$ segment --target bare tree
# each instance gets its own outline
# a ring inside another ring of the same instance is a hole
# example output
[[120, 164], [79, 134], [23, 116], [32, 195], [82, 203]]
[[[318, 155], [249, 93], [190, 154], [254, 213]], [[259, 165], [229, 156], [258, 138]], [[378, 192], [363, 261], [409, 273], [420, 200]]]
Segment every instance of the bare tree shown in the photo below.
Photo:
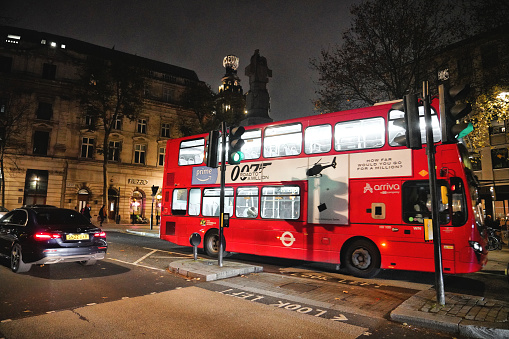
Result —
[[143, 101], [145, 81], [145, 74], [143, 70], [134, 66], [122, 59], [114, 58], [108, 59], [89, 58], [83, 68], [80, 75], [81, 83], [79, 94], [81, 105], [87, 115], [92, 116], [94, 123], [90, 128], [100, 130], [104, 133], [102, 145], [103, 163], [103, 204], [107, 205], [108, 189], [108, 176], [107, 171], [110, 152], [109, 145], [109, 138], [117, 120], [123, 117], [133, 121], [138, 118], [143, 107]]
[[1, 193], [1, 205], [5, 207], [5, 155], [11, 155], [10, 160], [15, 161], [17, 154], [23, 154], [26, 150], [26, 142], [23, 137], [26, 131], [29, 112], [30, 112], [30, 102], [28, 98], [21, 93], [10, 91], [2, 91], [0, 94], [0, 173], [1, 179], [0, 183]]
[[452, 7], [448, 1], [432, 0], [427, 1], [413, 0], [371, 0], [351, 7], [353, 21], [350, 27], [343, 35], [343, 41], [341, 45], [322, 50], [320, 58], [311, 59], [311, 67], [318, 71], [319, 77], [317, 93], [319, 97], [315, 103], [317, 110], [324, 112], [370, 105], [382, 101], [398, 99], [408, 92], [419, 88], [419, 81], [429, 78], [424, 70], [432, 70], [433, 55], [440, 47], [448, 44], [454, 36], [446, 29], [454, 19], [450, 14]]

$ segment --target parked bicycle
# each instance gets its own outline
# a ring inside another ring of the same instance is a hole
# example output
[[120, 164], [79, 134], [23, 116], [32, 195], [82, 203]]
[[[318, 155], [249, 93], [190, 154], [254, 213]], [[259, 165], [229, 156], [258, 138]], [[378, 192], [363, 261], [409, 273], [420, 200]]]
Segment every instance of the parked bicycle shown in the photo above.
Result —
[[488, 236], [488, 249], [489, 251], [496, 250], [501, 250], [502, 248], [502, 240], [500, 236], [496, 234], [496, 230], [490, 227], [487, 228]]

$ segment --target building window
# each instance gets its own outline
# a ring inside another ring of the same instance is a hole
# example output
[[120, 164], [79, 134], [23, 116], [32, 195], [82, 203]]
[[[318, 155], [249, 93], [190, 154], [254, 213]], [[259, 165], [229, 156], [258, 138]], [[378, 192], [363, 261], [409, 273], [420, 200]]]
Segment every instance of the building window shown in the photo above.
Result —
[[44, 62], [43, 68], [43, 72], [42, 77], [45, 79], [51, 80], [55, 80], [56, 72], [56, 65], [45, 63]]
[[161, 127], [161, 137], [169, 138], [170, 136], [170, 124], [166, 123], [163, 123]]
[[500, 148], [491, 150], [492, 164], [493, 169], [508, 168], [509, 168], [509, 163], [508, 156], [509, 158], [509, 153], [507, 148]]
[[81, 157], [84, 158], [91, 158], [93, 157], [94, 145], [94, 138], [84, 137], [82, 139], [81, 153]]
[[151, 86], [148, 84], [147, 83], [144, 87], [144, 95], [146, 98], [150, 98], [152, 97], [152, 93]]
[[109, 149], [108, 160], [110, 161], [114, 161], [118, 162], [121, 148], [121, 142], [119, 141], [110, 141], [109, 144]]
[[138, 119], [137, 122], [137, 133], [147, 134], [147, 120], [145, 119]]
[[477, 171], [483, 170], [482, 169], [482, 165], [481, 158], [479, 154], [472, 154], [470, 157], [470, 161], [472, 166], [472, 170]]
[[121, 130], [122, 128], [122, 116], [117, 116], [116, 120], [113, 123], [113, 129], [117, 130]]
[[145, 164], [146, 149], [146, 145], [142, 144], [137, 144], [135, 145], [134, 162], [136, 164]]
[[93, 116], [89, 115], [86, 115], [85, 118], [85, 126], [88, 127], [93, 127], [94, 125], [94, 120], [95, 120]]
[[46, 120], [51, 120], [53, 112], [52, 108], [52, 104], [47, 103], [43, 102], [40, 102], [36, 113], [36, 117], [37, 119]]
[[164, 166], [165, 152], [165, 147], [159, 147], [158, 161], [158, 165], [160, 166]]
[[10, 73], [12, 68], [12, 57], [10, 57], [0, 56], [0, 73]]
[[33, 154], [40, 155], [47, 155], [48, 148], [49, 144], [49, 132], [45, 131], [36, 131], [34, 132], [33, 143]]
[[172, 90], [169, 88], [165, 87], [164, 89], [163, 87], [163, 101], [166, 102], [171, 102], [172, 100]]

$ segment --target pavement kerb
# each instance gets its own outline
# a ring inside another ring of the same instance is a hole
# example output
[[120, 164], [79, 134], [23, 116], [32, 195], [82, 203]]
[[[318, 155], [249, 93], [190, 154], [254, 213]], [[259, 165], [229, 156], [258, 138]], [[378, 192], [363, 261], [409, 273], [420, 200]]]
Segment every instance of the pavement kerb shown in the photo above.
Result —
[[[421, 291], [408, 299], [391, 312], [390, 317], [392, 320], [413, 325], [430, 328], [453, 333], [468, 337], [479, 338], [509, 338], [509, 322], [490, 322], [465, 319], [461, 317], [421, 311], [422, 307], [427, 303], [436, 302], [436, 291], [430, 288], [429, 290]], [[452, 296], [459, 296], [460, 294], [446, 292], [446, 306], [451, 304]], [[480, 299], [478, 297], [461, 294], [462, 298]], [[509, 308], [509, 304], [504, 307]]]

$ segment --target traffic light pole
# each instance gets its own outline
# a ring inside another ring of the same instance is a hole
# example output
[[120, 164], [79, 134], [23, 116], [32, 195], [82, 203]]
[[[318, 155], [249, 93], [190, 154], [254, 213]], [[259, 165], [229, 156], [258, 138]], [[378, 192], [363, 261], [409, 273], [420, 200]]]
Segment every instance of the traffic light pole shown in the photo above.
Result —
[[441, 239], [439, 217], [439, 205], [437, 191], [436, 163], [435, 158], [436, 149], [434, 144], [430, 105], [431, 100], [429, 92], [429, 86], [426, 80], [423, 84], [423, 95], [424, 111], [426, 130], [426, 138], [427, 142], [426, 151], [428, 160], [429, 180], [432, 208], [433, 241], [434, 245], [435, 271], [435, 280], [437, 299], [438, 304], [445, 305], [445, 298], [443, 278], [443, 271], [441, 245]]
[[219, 244], [218, 263], [219, 267], [223, 267], [223, 238], [224, 206], [225, 188], [226, 156], [226, 141], [227, 127], [226, 122], [221, 122], [221, 133], [222, 131], [221, 140], [221, 146], [222, 144], [221, 153], [221, 163], [220, 170], [221, 174], [220, 181], [220, 202], [219, 229]]

